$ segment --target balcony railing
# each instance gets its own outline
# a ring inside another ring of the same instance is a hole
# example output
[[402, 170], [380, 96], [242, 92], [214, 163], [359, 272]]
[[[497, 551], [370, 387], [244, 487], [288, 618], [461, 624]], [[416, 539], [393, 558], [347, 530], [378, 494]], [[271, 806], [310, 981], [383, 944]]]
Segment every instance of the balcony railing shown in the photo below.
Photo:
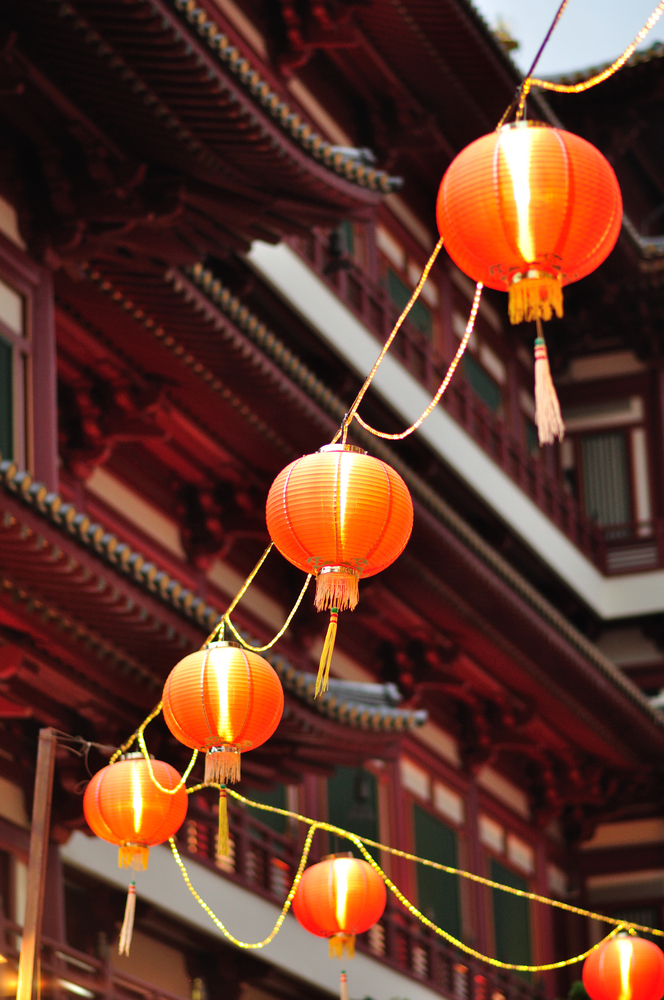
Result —
[[[410, 914], [388, 894], [388, 905], [381, 921], [357, 940], [357, 948], [453, 1000], [538, 1000], [543, 993], [541, 985], [533, 986], [520, 977], [488, 967], [456, 950]], [[231, 848], [228, 859], [217, 855], [217, 819], [214, 810], [200, 800], [190, 803], [188, 818], [179, 835], [182, 852], [280, 906], [286, 897], [299, 862], [302, 844], [296, 830], [286, 834], [277, 833], [246, 809], [233, 802], [228, 803]], [[311, 861], [318, 860], [320, 848], [314, 840]]]
[[[189, 1000], [114, 968], [108, 959], [99, 959], [78, 951], [61, 942], [42, 937], [39, 970], [39, 982], [35, 984], [35, 994], [48, 1000], [75, 1000], [82, 997], [86, 1000]], [[5, 960], [0, 966], [0, 997], [13, 997], [16, 992], [21, 928], [18, 924], [4, 919], [0, 911], [0, 952]]]
[[[562, 481], [549, 471], [542, 460], [531, 455], [525, 446], [510, 433], [506, 423], [490, 411], [464, 379], [462, 371], [458, 369], [442, 401], [446, 410], [491, 458], [528, 496], [565, 535], [605, 574], [610, 575], [664, 567], [663, 522], [601, 528], [588, 517]], [[386, 341], [399, 313], [384, 290], [376, 285], [348, 259], [349, 266], [330, 270], [330, 264], [338, 265], [339, 261], [328, 253], [328, 234], [314, 231], [308, 238], [291, 238], [290, 245], [382, 344]], [[406, 320], [391, 349], [414, 377], [433, 395], [444, 377], [445, 369], [426, 336]]]

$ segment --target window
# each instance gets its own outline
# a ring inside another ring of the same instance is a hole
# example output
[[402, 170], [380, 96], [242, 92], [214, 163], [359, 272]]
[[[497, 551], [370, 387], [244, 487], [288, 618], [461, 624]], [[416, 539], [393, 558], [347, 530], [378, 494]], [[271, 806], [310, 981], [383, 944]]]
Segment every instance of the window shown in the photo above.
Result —
[[[332, 824], [364, 837], [379, 841], [377, 794], [377, 782], [374, 775], [362, 768], [339, 767], [327, 783], [328, 809], [328, 820]], [[330, 834], [331, 851], [335, 853], [347, 851], [351, 849], [356, 856], [361, 857], [361, 853], [347, 840]], [[372, 851], [376, 856], [378, 852]]]
[[19, 467], [28, 469], [34, 476], [52, 489], [57, 488], [57, 426], [55, 352], [52, 285], [49, 272], [37, 264], [5, 236], [0, 233], [0, 452], [3, 458], [11, 458]]
[[[531, 944], [529, 902], [526, 898], [514, 896], [498, 889], [492, 889], [496, 958], [502, 961], [515, 964], [531, 964]], [[491, 876], [492, 880], [523, 891], [528, 891], [529, 887], [527, 881], [493, 858], [491, 864]]]
[[[400, 312], [405, 308], [414, 290], [407, 284], [392, 270], [388, 268], [387, 277], [387, 289], [390, 300]], [[431, 339], [433, 333], [433, 324], [431, 312], [419, 297], [412, 307], [408, 316], [408, 321], [418, 330]]]
[[632, 520], [629, 475], [628, 452], [625, 432], [620, 430], [583, 435], [580, 439], [580, 449], [584, 506], [589, 516], [601, 526], [626, 524]]
[[[246, 793], [246, 797], [262, 804], [284, 809], [288, 808], [286, 786], [279, 784], [268, 790], [261, 790], [253, 788], [249, 788]], [[252, 815], [266, 825], [282, 835], [286, 833], [287, 818], [278, 814], [256, 809], [251, 809]]]
[[[461, 937], [461, 920], [458, 877], [435, 869], [416, 865], [419, 909], [428, 917], [445, 930], [456, 937]], [[421, 857], [452, 867], [457, 867], [458, 850], [456, 832], [446, 824], [436, 818], [418, 804], [413, 804], [413, 816], [415, 853]]]
[[500, 386], [485, 369], [472, 355], [466, 352], [462, 362], [464, 375], [471, 388], [489, 408], [492, 412], [497, 413], [501, 407], [502, 395]]

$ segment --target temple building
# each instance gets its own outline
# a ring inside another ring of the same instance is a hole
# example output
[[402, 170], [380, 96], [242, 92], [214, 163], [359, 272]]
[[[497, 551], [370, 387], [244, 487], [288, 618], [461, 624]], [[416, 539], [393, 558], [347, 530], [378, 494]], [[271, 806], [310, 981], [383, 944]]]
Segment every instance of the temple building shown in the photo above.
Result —
[[[61, 745], [57, 757], [40, 967], [44, 1000], [322, 1000], [338, 994], [340, 964], [289, 915], [274, 942], [255, 952], [235, 947], [192, 897], [166, 845], [152, 849], [148, 871], [137, 874], [136, 930], [129, 958], [117, 954], [128, 881], [112, 846], [91, 836], [81, 811], [84, 785], [157, 704], [171, 667], [204, 642], [268, 544], [264, 500], [284, 465], [331, 442], [436, 245], [435, 201], [440, 179], [457, 152], [498, 124], [522, 80], [506, 49], [467, 0], [25, 0], [0, 9], [0, 972], [5, 996], [13, 995], [26, 901], [27, 858], [38, 732], [44, 726], [94, 743], [82, 757]], [[616, 918], [664, 927], [664, 49], [655, 45], [601, 86], [578, 96], [532, 94], [527, 115], [582, 135], [604, 152], [620, 181], [625, 213], [616, 249], [595, 273], [565, 290], [565, 317], [547, 324], [548, 350], [568, 432], [560, 444], [539, 448], [533, 417], [533, 324], [509, 325], [505, 294], [485, 290], [470, 345], [441, 402], [413, 436], [387, 443], [354, 423], [349, 440], [396, 468], [412, 493], [416, 522], [407, 549], [389, 569], [361, 583], [358, 609], [340, 616], [329, 693], [314, 699], [314, 680], [327, 625], [308, 594], [283, 637], [266, 655], [285, 687], [285, 715], [272, 739], [243, 758], [240, 793], [440, 863]], [[233, 936], [248, 943], [268, 936], [296, 872], [307, 826], [231, 802], [229, 855], [218, 851], [216, 798], [193, 795], [177, 843], [194, 887]], [[421, 923], [389, 894], [385, 915], [359, 942], [347, 970], [351, 1000], [550, 1000], [567, 996], [582, 966], [529, 975], [502, 971], [465, 954]], [[549, 964], [583, 952], [608, 932], [603, 924], [382, 853], [379, 861], [400, 889], [438, 926], [481, 953], [511, 964]], [[464, 334], [476, 286], [442, 252], [361, 407], [367, 424], [391, 434], [411, 426], [431, 400]], [[232, 616], [245, 637], [266, 644], [282, 626], [304, 584], [302, 574], [273, 550]], [[145, 732], [150, 751], [183, 771], [189, 756], [159, 718]], [[311, 860], [350, 845], [319, 831]]]

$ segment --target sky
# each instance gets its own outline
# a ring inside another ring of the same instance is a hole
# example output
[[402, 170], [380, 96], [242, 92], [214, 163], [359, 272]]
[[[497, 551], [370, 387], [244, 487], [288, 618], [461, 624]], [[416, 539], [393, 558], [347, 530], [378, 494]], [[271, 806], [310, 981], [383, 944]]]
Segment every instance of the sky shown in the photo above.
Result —
[[[590, 68], [612, 62], [633, 40], [657, 5], [657, 0], [570, 0], [538, 64], [536, 75], [546, 77]], [[523, 73], [527, 71], [559, 7], [560, 0], [470, 0], [492, 28], [501, 19], [514, 39], [520, 41], [520, 48], [510, 54]], [[655, 42], [664, 42], [664, 13], [640, 48], [648, 48]]]

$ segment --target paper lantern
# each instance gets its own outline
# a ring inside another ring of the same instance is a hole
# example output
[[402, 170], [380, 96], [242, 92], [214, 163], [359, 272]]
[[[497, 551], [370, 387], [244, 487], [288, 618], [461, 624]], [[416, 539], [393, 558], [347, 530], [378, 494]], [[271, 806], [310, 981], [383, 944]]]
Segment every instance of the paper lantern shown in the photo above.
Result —
[[[141, 870], [147, 868], [149, 848], [167, 840], [176, 833], [186, 816], [188, 801], [187, 789], [183, 787], [172, 795], [160, 790], [151, 779], [147, 762], [140, 753], [131, 753], [96, 773], [86, 788], [83, 803], [85, 817], [92, 831], [103, 840], [119, 846], [119, 866]], [[154, 759], [151, 763], [155, 778], [165, 789], [176, 788], [181, 776], [171, 765]]]
[[333, 855], [305, 870], [292, 903], [294, 915], [300, 924], [308, 931], [317, 936], [330, 938], [330, 957], [341, 957], [345, 946], [350, 958], [354, 953], [355, 935], [366, 931], [378, 921], [384, 912], [386, 901], [386, 889], [382, 878], [368, 862], [348, 855]]
[[519, 120], [471, 143], [454, 159], [443, 177], [437, 200], [437, 225], [451, 259], [472, 279], [489, 287], [509, 292], [509, 314], [512, 323], [563, 316], [562, 287], [589, 274], [601, 264], [616, 243], [622, 220], [622, 204], [619, 186], [612, 167], [598, 149], [577, 135], [537, 122]]
[[648, 940], [624, 933], [620, 933], [588, 956], [584, 963], [582, 977], [585, 988], [592, 1000], [660, 1000], [664, 992], [664, 955], [661, 949]]
[[240, 754], [260, 746], [273, 734], [282, 716], [284, 703], [283, 689], [275, 671], [264, 658], [233, 642], [213, 642], [201, 650], [187, 656], [176, 665], [168, 676], [163, 693], [163, 712], [165, 721], [172, 734], [183, 744], [206, 754], [205, 780], [225, 783], [240, 780]]
[[390, 565], [403, 551], [411, 534], [413, 522], [413, 504], [407, 487], [400, 475], [387, 464], [354, 446], [337, 444], [326, 446], [293, 462], [276, 477], [267, 497], [266, 517], [269, 534], [280, 553], [295, 566], [316, 576], [315, 604], [318, 610], [330, 609], [331, 617], [316, 692], [325, 687], [339, 611], [356, 608], [359, 597], [358, 580], [376, 574]]

